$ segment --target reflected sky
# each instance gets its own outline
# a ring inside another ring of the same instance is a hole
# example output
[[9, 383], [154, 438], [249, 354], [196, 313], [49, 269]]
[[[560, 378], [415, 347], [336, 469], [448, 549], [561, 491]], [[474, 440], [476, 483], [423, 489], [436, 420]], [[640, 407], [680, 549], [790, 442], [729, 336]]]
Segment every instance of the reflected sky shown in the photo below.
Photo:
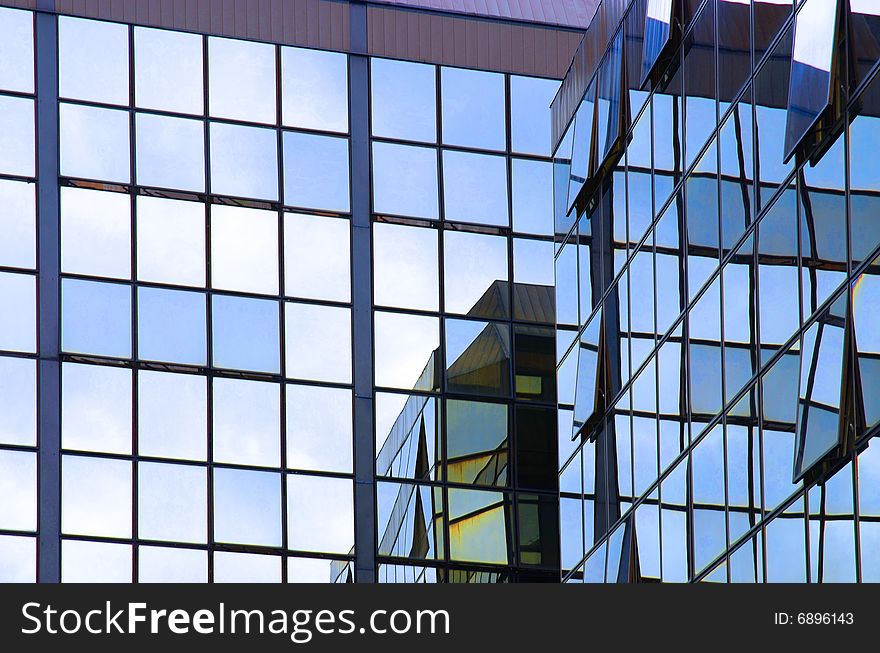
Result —
[[132, 551], [130, 545], [99, 542], [91, 542], [72, 540], [63, 540], [61, 550], [62, 563], [61, 574], [61, 582], [66, 583], [84, 582], [95, 583], [130, 583], [132, 571]]
[[254, 122], [274, 124], [276, 119], [276, 97], [275, 48], [271, 44], [213, 37], [208, 37], [209, 72], [209, 91], [210, 112], [211, 116]]
[[193, 375], [175, 374], [142, 370], [138, 372], [138, 451], [141, 455], [196, 460], [206, 460], [207, 424], [207, 388], [206, 377]]
[[373, 222], [373, 246], [374, 304], [379, 305], [435, 311], [439, 309], [438, 250], [438, 231], [431, 229]]
[[353, 487], [351, 480], [300, 475], [287, 475], [287, 486], [288, 548], [295, 550], [338, 553], [348, 553], [354, 544]]
[[213, 364], [218, 367], [253, 371], [280, 372], [279, 354], [280, 350], [278, 305], [276, 301], [219, 295], [212, 295]]
[[7, 8], [0, 8], [0, 88], [10, 90], [28, 93], [33, 92], [34, 86], [34, 72], [33, 68], [34, 54], [33, 14], [25, 11], [19, 11]]
[[[128, 73], [129, 69], [128, 26], [121, 24], [68, 17], [60, 17], [58, 23], [59, 75], [59, 93], [63, 97], [122, 105], [128, 104], [129, 94]], [[101, 70], [100, 76], [94, 73], [99, 66]]]
[[293, 378], [344, 383], [351, 383], [352, 365], [351, 350], [351, 310], [346, 308], [294, 303], [286, 303], [285, 308], [285, 341], [286, 373], [289, 378]]
[[281, 53], [282, 79], [282, 121], [287, 126], [320, 130], [344, 132], [348, 131], [348, 62], [345, 53], [327, 52], [300, 48], [282, 47]]
[[444, 205], [446, 220], [507, 226], [509, 223], [506, 161], [504, 157], [445, 150], [443, 156]]
[[138, 357], [142, 360], [152, 360], [204, 366], [207, 362], [206, 325], [206, 301], [204, 293], [139, 287], [137, 296], [138, 300]]
[[217, 468], [214, 471], [213, 481], [214, 539], [220, 542], [274, 546], [281, 546], [281, 477], [277, 473]]
[[62, 419], [61, 442], [63, 448], [125, 454], [131, 454], [132, 438], [132, 399], [131, 395], [132, 373], [128, 369], [103, 366], [64, 363], [62, 367], [62, 396], [61, 409]]
[[502, 150], [506, 149], [505, 118], [505, 77], [501, 74], [481, 71], [445, 67], [441, 69], [441, 83], [442, 125], [443, 143], [448, 144], [494, 150]]
[[0, 179], [0, 231], [4, 236], [0, 243], [0, 265], [15, 267], [34, 268], [36, 264], [35, 186], [31, 184]]
[[345, 389], [298, 385], [288, 385], [286, 389], [287, 445], [287, 467], [293, 469], [318, 470], [352, 473], [352, 391]]
[[[65, 455], [62, 459], [61, 508], [61, 528], [63, 533], [69, 534], [90, 535], [125, 538], [131, 538], [132, 520], [131, 516], [132, 478], [132, 462], [125, 461]], [[95, 506], [101, 506], [101, 510], [95, 510]]]
[[35, 156], [34, 101], [30, 99], [0, 95], [0, 173], [27, 176], [35, 176]]
[[346, 302], [350, 301], [350, 224], [348, 220], [302, 214], [286, 213], [284, 219], [284, 283], [286, 296]]
[[434, 148], [416, 147], [387, 143], [375, 142], [372, 147], [373, 155], [373, 210], [378, 213], [434, 219], [438, 219], [438, 189], [437, 154]]
[[213, 383], [213, 461], [257, 466], [280, 467], [280, 389], [279, 384], [236, 379], [214, 378]]
[[203, 37], [193, 34], [141, 27], [134, 27], [135, 102], [138, 107], [201, 115], [204, 110], [203, 81]]
[[273, 200], [278, 200], [278, 183], [277, 138], [274, 130], [213, 122], [210, 126], [211, 192], [219, 194]]
[[349, 152], [348, 139], [295, 132], [285, 132], [283, 136], [284, 152], [284, 203], [289, 206], [346, 212], [350, 211], [349, 182]]
[[61, 233], [61, 266], [63, 272], [128, 279], [131, 273], [130, 255], [131, 221], [131, 198], [128, 194], [103, 192], [87, 189], [67, 187], [60, 189]]
[[205, 286], [205, 206], [199, 203], [144, 196], [138, 196], [137, 201], [137, 268], [138, 280], [195, 286]]
[[0, 322], [0, 349], [25, 352], [36, 352], [36, 280], [34, 276], [23, 274], [0, 273], [0, 315], [5, 316]]
[[376, 58], [370, 58], [372, 135], [399, 139], [436, 143], [436, 67], [425, 64]]
[[125, 183], [130, 180], [129, 116], [128, 112], [101, 108], [61, 103], [60, 108], [60, 170], [62, 175]]
[[31, 452], [0, 450], [0, 494], [4, 499], [0, 504], [0, 529], [10, 530], [33, 531], [37, 529], [37, 487], [36, 454]]
[[203, 583], [207, 582], [207, 561], [208, 555], [206, 551], [178, 548], [147, 546], [139, 546], [138, 551], [138, 582], [145, 583], [165, 583], [170, 582]]
[[36, 442], [36, 362], [20, 358], [0, 357], [0, 443], [27, 446], [34, 446]]
[[142, 462], [138, 466], [138, 537], [145, 539], [201, 543], [207, 541], [207, 470], [203, 467]]
[[278, 214], [271, 211], [215, 204], [211, 208], [211, 277], [212, 287], [227, 290], [274, 295], [278, 294]]
[[203, 192], [205, 187], [204, 127], [201, 121], [145, 114], [138, 114], [136, 120], [136, 148], [137, 182], [142, 185], [164, 188], [174, 188], [199, 192]]

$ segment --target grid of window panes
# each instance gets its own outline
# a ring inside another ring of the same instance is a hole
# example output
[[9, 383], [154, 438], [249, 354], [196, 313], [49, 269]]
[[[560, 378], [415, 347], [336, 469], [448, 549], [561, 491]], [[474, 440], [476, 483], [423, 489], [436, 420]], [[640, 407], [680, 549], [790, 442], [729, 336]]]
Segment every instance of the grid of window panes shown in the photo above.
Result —
[[0, 582], [33, 582], [36, 577], [37, 483], [37, 286], [36, 277], [37, 259], [35, 205], [36, 201], [35, 140], [34, 17], [32, 12], [0, 8]]
[[[880, 533], [880, 448], [872, 438], [879, 420], [876, 305], [880, 298], [877, 205], [880, 176], [874, 154], [880, 131], [878, 9], [871, 3], [852, 3], [842, 49], [840, 120], [812, 157], [785, 160], [787, 104], [792, 55], [799, 53], [795, 11], [804, 12], [803, 42], [810, 41], [807, 13], [836, 3], [778, 0], [681, 0], [686, 29], [675, 52], [650, 94], [641, 87], [646, 0], [634, 1], [555, 157], [561, 546], [563, 575], [570, 582], [666, 581], [769, 582], [879, 581], [877, 544]], [[603, 75], [620, 76], [622, 64], [628, 85], [623, 98], [631, 116], [619, 160], [608, 170], [582, 214], [569, 213], [569, 185], [584, 183], [594, 101], [603, 102]], [[813, 30], [835, 30], [833, 19], [812, 24]]]
[[549, 106], [559, 81], [374, 58], [370, 62], [371, 110], [372, 206], [377, 534], [380, 582], [499, 582], [556, 578], [558, 563], [555, 410], [552, 171]]
[[[62, 407], [61, 572], [63, 581], [330, 581], [333, 569], [352, 555], [353, 529], [348, 55], [73, 18], [59, 17]], [[10, 279], [2, 299], [27, 294], [34, 275], [2, 274]], [[18, 511], [14, 527], [33, 528], [33, 518]], [[26, 378], [30, 361], [10, 359]], [[9, 346], [33, 350], [30, 334], [23, 344]], [[34, 444], [25, 429], [21, 446]]]

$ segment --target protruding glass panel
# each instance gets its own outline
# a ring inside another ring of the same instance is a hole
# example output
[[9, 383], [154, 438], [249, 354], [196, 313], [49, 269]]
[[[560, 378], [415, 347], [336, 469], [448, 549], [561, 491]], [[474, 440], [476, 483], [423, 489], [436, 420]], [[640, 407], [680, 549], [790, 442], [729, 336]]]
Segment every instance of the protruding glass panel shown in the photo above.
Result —
[[642, 62], [642, 85], [650, 77], [657, 62], [670, 42], [674, 25], [674, 8], [675, 0], [647, 0], [647, 10], [645, 22]]
[[438, 374], [441, 364], [439, 360], [439, 319], [432, 317], [381, 312], [377, 311], [374, 316], [375, 362], [375, 386], [405, 389], [436, 390], [440, 383]]
[[[35, 176], [35, 105], [32, 99], [0, 95], [0, 173], [31, 177]], [[70, 133], [62, 130], [62, 149], [65, 142], [64, 137]], [[93, 142], [90, 147], [96, 147]]]
[[211, 281], [214, 288], [252, 293], [274, 295], [278, 293], [279, 274], [278, 269], [278, 214], [272, 211], [214, 204], [211, 208]]
[[128, 26], [123, 24], [61, 16], [58, 21], [59, 77], [59, 93], [61, 97], [112, 104], [129, 105], [129, 59]]
[[276, 124], [276, 59], [275, 46], [271, 44], [214, 37], [208, 37], [210, 116], [260, 123]]
[[281, 546], [281, 475], [277, 473], [223, 468], [215, 468], [213, 475], [213, 490], [214, 540], [220, 542], [269, 546]]
[[179, 285], [204, 287], [206, 271], [205, 264], [205, 205], [201, 203], [145, 196], [137, 196], [137, 272], [139, 280]]
[[131, 288], [126, 285], [68, 279], [63, 279], [61, 291], [62, 299], [61, 347], [64, 351], [72, 353], [85, 353], [126, 358], [131, 357]]
[[370, 64], [372, 136], [435, 143], [436, 139], [436, 67], [431, 65], [370, 57]]
[[601, 381], [599, 364], [600, 356], [602, 310], [594, 315], [579, 339], [577, 359], [577, 380], [575, 398], [575, 405], [572, 438], [576, 436], [593, 418], [598, 402], [598, 394]]
[[159, 463], [139, 462], [138, 467], [138, 538], [151, 540], [202, 543], [207, 541], [207, 469], [199, 466]]
[[22, 358], [0, 357], [0, 444], [6, 444], [26, 446], [36, 446], [37, 415], [37, 394], [36, 365], [35, 361]]
[[131, 198], [128, 194], [104, 192], [63, 186], [60, 190], [61, 235], [61, 267], [63, 272], [126, 279], [131, 275]]
[[138, 583], [206, 583], [208, 576], [207, 551], [173, 547], [139, 546], [138, 551]]
[[124, 454], [130, 454], [132, 450], [132, 374], [130, 369], [105, 366], [64, 363], [62, 369], [61, 417], [61, 445], [65, 449]]
[[511, 163], [511, 172], [513, 227], [515, 232], [542, 235], [553, 235], [553, 165], [549, 162], [521, 159], [513, 159]]
[[351, 336], [351, 310], [346, 308], [294, 303], [286, 303], [285, 308], [285, 330], [286, 372], [287, 378], [293, 378], [343, 383], [350, 383], [352, 377]]
[[0, 450], [0, 496], [4, 497], [0, 505], [0, 530], [35, 531], [37, 527], [37, 457], [35, 453], [23, 451]]
[[286, 296], [347, 302], [351, 299], [350, 250], [350, 221], [343, 219], [293, 213], [284, 213], [284, 283]]
[[206, 460], [207, 438], [207, 379], [203, 376], [140, 370], [138, 374], [138, 453], [143, 456], [193, 460]]
[[544, 156], [551, 156], [551, 115], [550, 106], [561, 84], [555, 80], [518, 76], [510, 76], [510, 92], [511, 148], [514, 152]]
[[378, 305], [433, 311], [439, 310], [439, 287], [438, 234], [437, 229], [373, 222], [373, 281], [374, 303]]
[[508, 540], [513, 535], [510, 514], [510, 498], [506, 493], [456, 489], [448, 489], [449, 512], [448, 519], [450, 556], [451, 560], [500, 564], [507, 564], [509, 560], [508, 554], [510, 547]]
[[441, 71], [442, 135], [444, 144], [455, 145], [493, 150], [506, 150], [505, 75], [495, 73], [457, 68], [443, 67]]
[[283, 136], [284, 156], [284, 203], [289, 206], [345, 212], [350, 211], [349, 182], [349, 139], [294, 132], [285, 132]]
[[353, 482], [348, 479], [289, 474], [287, 478], [287, 504], [288, 548], [293, 550], [348, 554], [354, 545], [354, 533]]
[[150, 114], [138, 114], [136, 121], [136, 139], [137, 183], [143, 185], [203, 192], [205, 187], [204, 125], [202, 121], [169, 117]]
[[286, 404], [287, 468], [292, 469], [351, 473], [353, 452], [352, 391], [347, 389], [289, 384], [286, 388]]
[[204, 111], [203, 70], [203, 39], [201, 35], [136, 26], [134, 30], [135, 102], [138, 107], [189, 114], [202, 115]]
[[605, 57], [599, 69], [596, 111], [597, 115], [597, 168], [602, 165], [606, 157], [616, 145], [621, 132], [627, 130], [624, 113], [626, 104], [621, 101], [622, 80], [623, 30], [620, 30], [617, 35], [610, 43]]
[[213, 363], [215, 367], [275, 373], [280, 371], [279, 306], [277, 301], [219, 295], [213, 295], [212, 300], [213, 342]]
[[282, 123], [286, 126], [328, 131], [348, 132], [348, 56], [343, 53], [288, 47], [281, 47], [281, 60]]
[[70, 104], [60, 104], [60, 171], [62, 175], [107, 181], [127, 183], [130, 179], [129, 114], [124, 111]]
[[214, 581], [218, 583], [280, 583], [282, 575], [282, 560], [281, 556], [244, 553], [226, 552], [214, 552]]
[[445, 324], [445, 360], [447, 391], [467, 394], [493, 396], [509, 396], [511, 392], [511, 337], [509, 325], [503, 323], [446, 319]]
[[110, 459], [65, 455], [61, 462], [61, 531], [66, 534], [86, 535], [125, 538], [130, 538], [132, 533], [132, 462]]
[[449, 482], [477, 485], [507, 486], [509, 477], [509, 425], [508, 408], [507, 404], [456, 400], [448, 399], [446, 403], [446, 477]]
[[475, 317], [505, 317], [510, 315], [508, 279], [508, 239], [498, 236], [448, 230], [444, 232], [444, 281], [445, 299], [444, 310], [448, 313], [466, 314]]
[[217, 194], [272, 200], [278, 200], [278, 178], [277, 139], [275, 130], [220, 123], [212, 123], [210, 127], [210, 138], [211, 192]]
[[73, 540], [63, 540], [61, 547], [61, 583], [132, 583], [132, 549], [130, 545], [110, 543]]
[[[574, 117], [573, 138], [569, 179], [567, 185], [567, 202], [565, 206], [566, 213], [570, 212], [592, 171], [592, 142], [594, 134], [595, 92], [595, 81], [592, 81]], [[559, 217], [557, 213], [557, 223]]]
[[575, 223], [576, 213], [570, 210], [570, 205], [568, 201], [568, 193], [570, 181], [574, 126], [574, 119], [570, 124], [554, 154], [553, 163], [553, 198], [554, 232], [559, 242], [568, 234]]
[[140, 287], [137, 294], [138, 302], [138, 359], [149, 360], [204, 366], [207, 362], [206, 343], [206, 302], [204, 294], [196, 292]]
[[509, 226], [507, 166], [505, 157], [448, 150], [444, 150], [443, 157], [444, 208], [446, 220], [505, 226]]
[[374, 142], [372, 148], [373, 211], [382, 214], [433, 219], [437, 219], [439, 215], [438, 200], [437, 152], [432, 148], [408, 146], [388, 143]]
[[376, 475], [421, 480], [440, 480], [439, 458], [442, 450], [440, 439], [441, 417], [437, 399], [431, 396], [384, 393], [377, 393], [375, 404]]
[[0, 243], [0, 265], [34, 269], [36, 265], [36, 212], [35, 185], [26, 183], [0, 179], [0, 234], [4, 235]]
[[214, 378], [213, 383], [213, 460], [217, 462], [256, 466], [275, 467], [280, 466], [280, 438], [281, 428], [280, 405], [280, 386], [274, 383], [222, 378]]
[[[858, 367], [858, 384], [861, 390], [861, 398], [865, 421], [865, 428], [868, 429], [880, 422], [880, 326], [876, 322], [876, 308], [880, 299], [880, 278], [877, 267], [880, 261], [876, 261], [852, 284], [853, 324], [855, 339], [856, 363]], [[856, 399], [860, 398], [857, 392]], [[880, 447], [875, 447], [879, 452]]]
[[3, 7], [0, 11], [0, 89], [28, 93], [34, 93], [34, 14], [28, 11], [22, 11]]

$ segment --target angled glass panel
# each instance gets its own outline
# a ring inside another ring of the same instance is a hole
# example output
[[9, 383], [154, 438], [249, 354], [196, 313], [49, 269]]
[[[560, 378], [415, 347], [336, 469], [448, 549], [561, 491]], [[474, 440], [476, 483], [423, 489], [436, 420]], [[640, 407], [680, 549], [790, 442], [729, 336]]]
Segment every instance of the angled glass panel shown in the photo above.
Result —
[[26, 183], [0, 179], [0, 233], [3, 237], [0, 241], [0, 265], [9, 267], [36, 268], [36, 225], [35, 214], [36, 210], [35, 185]]
[[59, 76], [59, 92], [61, 97], [122, 105], [129, 105], [129, 62], [128, 25], [61, 16], [58, 22]]
[[276, 59], [275, 46], [270, 44], [224, 38], [208, 37], [210, 116], [262, 123], [276, 124]]
[[72, 353], [85, 353], [126, 358], [131, 356], [131, 288], [126, 285], [65, 279], [62, 282], [61, 345], [63, 350]]
[[573, 439], [589, 421], [593, 418], [597, 402], [598, 385], [601, 381], [599, 376], [600, 334], [600, 327], [602, 319], [601, 309], [592, 319], [580, 337], [577, 352], [577, 377], [574, 406], [574, 417], [571, 436]]
[[510, 315], [509, 296], [508, 243], [505, 237], [449, 230], [443, 233], [444, 255], [444, 310], [449, 313], [466, 314], [475, 317], [505, 317]]
[[169, 111], [177, 113], [202, 115], [204, 111], [203, 78], [203, 37], [200, 35], [135, 26], [134, 30], [135, 102], [138, 107]]
[[860, 386], [866, 427], [870, 428], [880, 421], [880, 356], [880, 328], [875, 319], [877, 303], [880, 299], [880, 278], [877, 260], [853, 283], [852, 301], [853, 305], [853, 328], [855, 332], [855, 343]]
[[286, 388], [286, 406], [287, 468], [294, 469], [351, 473], [353, 452], [352, 391], [347, 389], [288, 384]]
[[136, 205], [137, 215], [137, 272], [139, 280], [179, 285], [204, 287], [206, 274], [205, 251], [206, 228], [205, 221], [205, 205], [201, 203], [145, 196], [138, 196]]
[[444, 207], [446, 220], [505, 226], [509, 225], [507, 167], [505, 157], [464, 152], [445, 150], [443, 156]]
[[36, 382], [36, 362], [22, 358], [0, 357], [0, 443], [5, 444], [28, 446], [36, 446], [36, 428], [37, 418], [36, 399], [37, 395]]
[[261, 294], [277, 295], [279, 279], [278, 268], [278, 214], [272, 211], [214, 204], [211, 208], [211, 281], [214, 288]]
[[351, 335], [351, 310], [346, 308], [294, 303], [285, 303], [285, 340], [286, 372], [287, 378], [294, 378], [344, 383], [350, 383], [352, 378]]
[[567, 187], [567, 202], [565, 206], [566, 213], [570, 211], [574, 205], [591, 172], [592, 158], [592, 144], [594, 128], [595, 100], [596, 86], [594, 78], [587, 90], [575, 115], [570, 169]]
[[405, 389], [434, 390], [439, 386], [438, 371], [440, 367], [439, 356], [440, 337], [438, 319], [433, 317], [400, 314], [376, 311], [374, 314], [375, 386]]
[[559, 240], [563, 239], [571, 230], [577, 217], [574, 211], [571, 211], [568, 201], [568, 192], [570, 180], [572, 149], [575, 122], [574, 118], [569, 125], [559, 145], [554, 153], [553, 164], [553, 199], [554, 231]]
[[0, 173], [33, 177], [35, 173], [35, 105], [32, 99], [0, 95]]
[[61, 235], [61, 272], [127, 279], [131, 273], [131, 198], [129, 194], [104, 192], [63, 186], [60, 190]]
[[199, 466], [144, 462], [139, 462], [138, 467], [138, 494], [137, 498], [138, 538], [152, 540], [201, 543], [207, 541], [207, 469]]
[[132, 463], [127, 461], [68, 455], [63, 455], [61, 463], [61, 531], [67, 534], [130, 538], [132, 529]]
[[346, 212], [350, 211], [349, 182], [349, 139], [294, 132], [285, 132], [283, 136], [284, 158], [284, 203], [289, 206]]
[[137, 182], [142, 185], [202, 192], [205, 187], [204, 127], [202, 121], [168, 117], [149, 114], [138, 114], [136, 120], [136, 171]]
[[208, 576], [207, 551], [172, 547], [138, 546], [138, 583], [206, 583]]
[[623, 113], [625, 105], [621, 102], [623, 42], [623, 29], [617, 35], [609, 45], [606, 56], [599, 67], [596, 111], [597, 115], [597, 167], [601, 166], [611, 149], [615, 146], [622, 127], [627, 128], [623, 121]]
[[343, 219], [293, 213], [284, 213], [284, 283], [286, 296], [348, 302], [351, 296], [350, 253], [350, 221]]
[[510, 92], [511, 148], [514, 152], [545, 156], [551, 156], [551, 115], [550, 106], [561, 84], [555, 80], [518, 76], [510, 76]]
[[227, 543], [260, 545], [277, 547], [281, 545], [281, 476], [277, 473], [221, 468], [215, 468], [213, 478], [213, 490], [214, 540]]
[[61, 446], [67, 449], [123, 454], [130, 454], [132, 449], [132, 372], [128, 369], [105, 366], [64, 363], [62, 367], [61, 418]]
[[434, 229], [373, 222], [373, 283], [374, 303], [378, 305], [434, 311], [439, 310], [439, 292], [438, 231]]
[[210, 128], [210, 165], [211, 193], [271, 200], [278, 200], [278, 178], [277, 139], [275, 130], [220, 123], [211, 123]]
[[60, 104], [60, 169], [61, 175], [125, 183], [130, 180], [129, 114], [123, 111], [69, 104]]
[[436, 139], [436, 67], [431, 65], [370, 57], [371, 104], [371, 120], [373, 136], [434, 143]]
[[447, 391], [468, 394], [494, 396], [509, 396], [511, 392], [511, 337], [509, 325], [503, 323], [446, 319], [445, 324], [445, 351]]
[[282, 121], [285, 126], [340, 132], [348, 132], [348, 57], [343, 53], [288, 47], [281, 47], [281, 63]]
[[442, 134], [444, 144], [455, 145], [493, 150], [506, 150], [505, 107], [505, 78], [503, 74], [457, 68], [443, 67], [441, 71]]
[[132, 549], [131, 545], [73, 540], [63, 540], [61, 544], [61, 582], [66, 583], [132, 583]]
[[656, 63], [670, 40], [674, 13], [674, 0], [647, 0], [642, 59], [642, 85], [651, 74]]
[[837, 2], [828, 0], [804, 0], [795, 20], [794, 42], [789, 87], [785, 139], [785, 157], [789, 157], [831, 102], [832, 62], [836, 37], [836, 25], [839, 12]]
[[389, 143], [375, 142], [372, 146], [373, 211], [377, 213], [422, 218], [435, 219], [439, 218], [438, 193], [437, 151], [433, 148], [408, 146]]
[[206, 460], [208, 411], [207, 400], [207, 379], [203, 376], [140, 370], [138, 374], [138, 453], [143, 456], [195, 460]]
[[513, 159], [511, 163], [512, 209], [514, 231], [521, 233], [553, 235], [553, 165], [549, 162], [521, 159]]
[[294, 550], [348, 554], [354, 546], [354, 531], [353, 482], [347, 479], [297, 475], [287, 475], [288, 548]]
[[1, 8], [0, 13], [0, 89], [29, 93], [34, 92], [34, 13], [7, 8]]
[[774, 192], [791, 171], [793, 161], [786, 162], [785, 140], [787, 113], [783, 102], [779, 95], [779, 90], [789, 78], [791, 65], [792, 37], [790, 27], [766, 59], [764, 65], [756, 75], [754, 85], [754, 94], [756, 129], [753, 140], [757, 146], [756, 171], [759, 180], [758, 193], [758, 203], [761, 207], [767, 205]]
[[275, 301], [218, 295], [212, 296], [213, 363], [216, 367], [274, 373], [280, 372], [279, 304]]
[[0, 505], [0, 529], [22, 531], [36, 531], [37, 507], [37, 455], [32, 452], [0, 450], [0, 495], [4, 498]]
[[138, 308], [137, 312], [138, 326], [138, 359], [197, 365], [201, 366], [207, 364], [206, 325], [206, 299], [203, 293], [196, 292], [140, 287], [137, 294]]
[[213, 454], [212, 459], [216, 462], [255, 466], [276, 467], [280, 466], [281, 443], [280, 388], [279, 384], [238, 379], [214, 378], [213, 383]]

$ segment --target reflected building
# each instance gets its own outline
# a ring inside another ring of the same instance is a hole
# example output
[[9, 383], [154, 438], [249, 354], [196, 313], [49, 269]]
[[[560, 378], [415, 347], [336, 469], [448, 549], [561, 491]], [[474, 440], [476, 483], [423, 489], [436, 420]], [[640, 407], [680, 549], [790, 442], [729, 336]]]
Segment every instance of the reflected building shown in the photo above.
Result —
[[847, 582], [880, 580], [876, 549], [878, 484], [876, 357], [874, 305], [880, 234], [875, 205], [880, 178], [873, 151], [877, 133], [880, 14], [875, 3], [842, 0], [636, 0], [601, 4], [553, 104], [562, 569], [566, 582]]

